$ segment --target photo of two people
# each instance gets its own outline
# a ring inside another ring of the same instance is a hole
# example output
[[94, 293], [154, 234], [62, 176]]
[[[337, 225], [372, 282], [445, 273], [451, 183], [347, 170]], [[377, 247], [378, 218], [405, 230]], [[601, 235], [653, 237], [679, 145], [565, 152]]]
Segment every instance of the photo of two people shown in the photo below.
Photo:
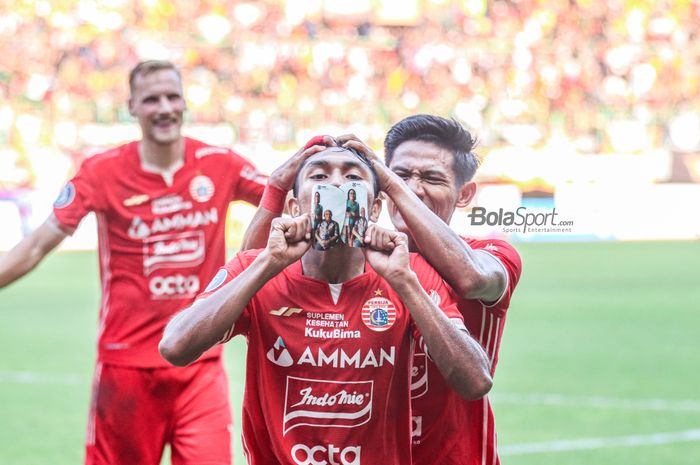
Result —
[[342, 245], [350, 247], [364, 247], [363, 238], [368, 225], [367, 214], [367, 191], [365, 185], [359, 182], [350, 182], [338, 187], [326, 184], [321, 184], [314, 187], [312, 210], [313, 245], [316, 250], [325, 251], [337, 245]]

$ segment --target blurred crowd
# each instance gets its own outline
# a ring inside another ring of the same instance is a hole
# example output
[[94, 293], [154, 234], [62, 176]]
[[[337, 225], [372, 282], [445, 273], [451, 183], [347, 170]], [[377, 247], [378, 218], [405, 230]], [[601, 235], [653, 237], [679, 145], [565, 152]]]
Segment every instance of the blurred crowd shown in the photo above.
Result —
[[58, 153], [64, 158], [60, 166], [76, 164], [85, 150], [114, 142], [101, 137], [100, 125], [133, 127], [127, 108], [129, 69], [143, 58], [169, 59], [181, 66], [189, 108], [188, 121], [194, 125], [230, 125], [232, 142], [253, 146], [261, 140], [280, 150], [298, 146], [308, 134], [321, 129], [354, 132], [378, 149], [389, 126], [409, 114], [426, 112], [458, 118], [479, 137], [483, 153], [499, 146], [543, 147], [555, 140], [582, 153], [641, 153], [659, 149], [696, 151], [700, 129], [700, 2], [693, 0], [660, 1], [634, 0], [523, 0], [503, 1], [467, 0], [258, 0], [240, 1], [97, 0], [20, 0], [0, 3], [0, 189], [38, 183], [37, 167]]

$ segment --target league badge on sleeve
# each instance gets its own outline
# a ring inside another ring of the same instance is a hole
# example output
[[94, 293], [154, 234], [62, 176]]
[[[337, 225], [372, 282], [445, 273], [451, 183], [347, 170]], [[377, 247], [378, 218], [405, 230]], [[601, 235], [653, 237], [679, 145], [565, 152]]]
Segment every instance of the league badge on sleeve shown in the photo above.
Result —
[[376, 296], [366, 301], [362, 308], [361, 316], [364, 324], [370, 329], [374, 331], [381, 332], [385, 331], [392, 327], [396, 320], [397, 312], [395, 305], [388, 298]]
[[228, 274], [226, 270], [222, 268], [217, 273], [211, 281], [206, 288], [204, 292], [210, 292], [220, 287], [224, 283], [226, 279]]
[[74, 201], [76, 191], [74, 186], [72, 182], [68, 182], [59, 194], [55, 201], [53, 207], [58, 209], [66, 207], [70, 205]]

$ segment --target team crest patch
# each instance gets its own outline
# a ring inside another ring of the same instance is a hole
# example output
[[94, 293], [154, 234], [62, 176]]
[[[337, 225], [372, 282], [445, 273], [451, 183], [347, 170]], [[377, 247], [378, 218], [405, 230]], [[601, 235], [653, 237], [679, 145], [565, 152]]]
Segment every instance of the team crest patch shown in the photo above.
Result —
[[192, 179], [189, 186], [189, 193], [193, 199], [201, 203], [206, 202], [211, 199], [214, 194], [215, 190], [214, 184], [210, 178], [200, 174]]
[[224, 269], [220, 269], [206, 288], [204, 292], [209, 292], [214, 290], [220, 287], [225, 281], [227, 277], [227, 271]]
[[75, 188], [72, 182], [68, 182], [62, 190], [55, 201], [53, 206], [58, 209], [63, 208], [71, 204], [75, 197]]
[[390, 300], [384, 297], [374, 297], [365, 302], [362, 308], [362, 319], [365, 325], [371, 330], [379, 332], [385, 331], [392, 327], [396, 320], [397, 313], [396, 308]]

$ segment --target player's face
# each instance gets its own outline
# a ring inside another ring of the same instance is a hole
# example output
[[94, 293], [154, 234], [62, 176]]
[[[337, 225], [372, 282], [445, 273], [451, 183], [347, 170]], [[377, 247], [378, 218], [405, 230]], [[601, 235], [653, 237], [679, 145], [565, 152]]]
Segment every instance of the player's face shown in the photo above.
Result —
[[144, 138], [159, 145], [168, 145], [179, 141], [184, 112], [187, 107], [183, 96], [182, 85], [178, 75], [174, 70], [166, 69], [152, 72], [146, 75], [141, 75], [136, 78], [132, 95], [129, 101], [129, 107], [131, 115], [137, 118]]
[[370, 205], [374, 202], [373, 181], [372, 173], [367, 165], [361, 162], [357, 156], [346, 150], [332, 147], [309, 157], [299, 174], [298, 182], [299, 188], [296, 203], [297, 201], [300, 212], [310, 211], [311, 195], [314, 186], [320, 184], [329, 184], [339, 187], [344, 184], [353, 181], [359, 181], [366, 185], [368, 193], [368, 201]]
[[348, 193], [348, 196], [351, 201], [355, 201], [356, 199], [356, 195], [355, 191], [351, 189]]
[[315, 204], [319, 204], [320, 202], [320, 193], [318, 192], [316, 192], [314, 196], [314, 200]]
[[331, 211], [327, 210], [324, 213], [324, 218], [326, 222], [330, 222], [332, 218], [332, 214]]
[[[413, 192], [439, 217], [448, 224], [460, 199], [460, 189], [456, 186], [453, 162], [453, 155], [447, 150], [428, 142], [411, 140], [400, 144], [396, 149], [389, 168], [405, 181]], [[388, 209], [393, 224], [399, 231], [409, 232], [395, 204], [388, 199]]]

